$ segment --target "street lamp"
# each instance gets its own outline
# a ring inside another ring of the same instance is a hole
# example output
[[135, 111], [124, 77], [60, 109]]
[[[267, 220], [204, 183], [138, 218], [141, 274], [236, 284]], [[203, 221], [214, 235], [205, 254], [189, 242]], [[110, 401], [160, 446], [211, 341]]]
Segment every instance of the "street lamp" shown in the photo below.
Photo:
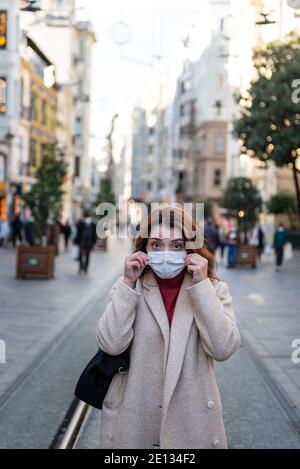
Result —
[[37, 4], [37, 0], [24, 0], [27, 2], [27, 6], [22, 8], [21, 7], [21, 11], [27, 12], [31, 12], [35, 13], [36, 12], [41, 11], [41, 9]]
[[241, 232], [243, 236], [243, 238], [242, 242], [246, 243], [246, 233], [245, 226], [244, 222], [245, 212], [244, 210], [240, 210], [238, 213], [238, 217], [240, 221], [240, 223], [239, 223], [241, 227]]
[[260, 21], [258, 21], [257, 20], [256, 25], [265, 25], [276, 24], [276, 21], [272, 21], [268, 19], [268, 15], [269, 17], [273, 12], [273, 11], [269, 13], [265, 13], [267, 14], [261, 12], [260, 14], [264, 17], [264, 20]]

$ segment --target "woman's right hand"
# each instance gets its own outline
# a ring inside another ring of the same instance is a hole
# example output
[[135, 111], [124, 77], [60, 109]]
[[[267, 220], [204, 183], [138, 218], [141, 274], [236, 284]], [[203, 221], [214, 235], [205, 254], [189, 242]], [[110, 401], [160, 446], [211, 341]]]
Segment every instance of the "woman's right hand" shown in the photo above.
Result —
[[123, 280], [129, 287], [134, 288], [137, 280], [141, 275], [144, 269], [148, 263], [148, 255], [141, 251], [139, 251], [129, 255], [125, 259], [124, 276]]

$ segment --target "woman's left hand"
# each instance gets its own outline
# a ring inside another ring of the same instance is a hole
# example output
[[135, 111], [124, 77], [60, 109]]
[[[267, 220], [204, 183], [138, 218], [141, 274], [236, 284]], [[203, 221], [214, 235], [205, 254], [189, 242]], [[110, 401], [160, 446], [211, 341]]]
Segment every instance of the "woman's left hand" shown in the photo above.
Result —
[[194, 284], [200, 282], [206, 278], [207, 278], [208, 274], [208, 260], [197, 253], [190, 253], [192, 254], [188, 254], [185, 258], [185, 262], [187, 267], [188, 272], [192, 274], [193, 278], [193, 282]]

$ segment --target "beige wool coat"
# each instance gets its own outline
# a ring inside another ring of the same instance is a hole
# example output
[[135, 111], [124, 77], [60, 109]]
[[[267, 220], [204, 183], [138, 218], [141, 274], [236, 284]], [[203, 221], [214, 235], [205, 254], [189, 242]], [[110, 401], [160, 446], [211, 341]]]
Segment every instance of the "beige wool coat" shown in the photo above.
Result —
[[121, 354], [130, 344], [130, 369], [126, 372], [118, 373], [114, 376], [103, 403], [100, 433], [100, 447], [107, 449], [150, 449], [227, 448], [227, 441], [222, 416], [222, 406], [215, 376], [214, 361], [225, 361], [239, 348], [240, 336], [236, 325], [231, 296], [227, 284], [222, 281], [213, 282], [207, 278], [193, 285], [192, 275], [186, 271], [177, 299], [171, 329], [169, 325], [163, 301], [156, 278], [150, 268], [146, 267], [144, 274], [137, 282], [134, 289], [127, 286], [120, 277], [114, 284], [109, 294], [106, 308], [97, 325], [97, 340], [100, 347], [111, 356]]

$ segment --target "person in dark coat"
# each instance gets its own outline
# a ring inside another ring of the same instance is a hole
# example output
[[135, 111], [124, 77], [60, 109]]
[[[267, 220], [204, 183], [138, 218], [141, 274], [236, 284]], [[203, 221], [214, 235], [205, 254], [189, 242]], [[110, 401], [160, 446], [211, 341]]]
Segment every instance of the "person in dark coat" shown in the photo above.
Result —
[[62, 233], [64, 238], [65, 250], [68, 251], [69, 244], [69, 240], [72, 232], [71, 227], [68, 221], [66, 223], [62, 225]]
[[19, 213], [14, 216], [14, 217], [11, 224], [11, 229], [12, 233], [11, 234], [13, 247], [17, 246], [16, 245], [16, 240], [18, 239], [20, 243], [21, 243], [23, 239], [22, 233], [23, 225], [20, 216], [20, 214]]
[[236, 266], [237, 253], [238, 249], [238, 245], [240, 238], [239, 231], [235, 228], [231, 228], [228, 233], [227, 236], [227, 244], [228, 248], [227, 253], [228, 253], [227, 258], [227, 268], [235, 268]]
[[261, 259], [261, 255], [263, 254], [265, 246], [265, 235], [263, 229], [261, 225], [259, 225], [258, 228], [258, 234], [257, 232], [258, 241], [257, 250], [258, 254], [258, 258]]
[[90, 253], [97, 240], [96, 227], [95, 223], [92, 220], [88, 213], [85, 213], [84, 220], [81, 220], [77, 225], [77, 233], [76, 237], [75, 242], [79, 247], [79, 273], [83, 272], [87, 273], [89, 264], [90, 257]]
[[274, 235], [273, 244], [274, 250], [275, 248], [276, 260], [276, 272], [280, 271], [283, 262], [284, 248], [284, 247], [288, 241], [287, 234], [284, 228], [284, 227], [283, 223], [280, 223]]
[[206, 246], [209, 251], [210, 251], [213, 255], [218, 247], [219, 247], [220, 243], [219, 235], [218, 230], [215, 226], [212, 219], [210, 218], [209, 218], [205, 226], [204, 230], [204, 234], [206, 242]]
[[34, 218], [31, 216], [30, 216], [25, 219], [24, 226], [25, 239], [29, 246], [34, 246], [35, 241], [34, 226]]

